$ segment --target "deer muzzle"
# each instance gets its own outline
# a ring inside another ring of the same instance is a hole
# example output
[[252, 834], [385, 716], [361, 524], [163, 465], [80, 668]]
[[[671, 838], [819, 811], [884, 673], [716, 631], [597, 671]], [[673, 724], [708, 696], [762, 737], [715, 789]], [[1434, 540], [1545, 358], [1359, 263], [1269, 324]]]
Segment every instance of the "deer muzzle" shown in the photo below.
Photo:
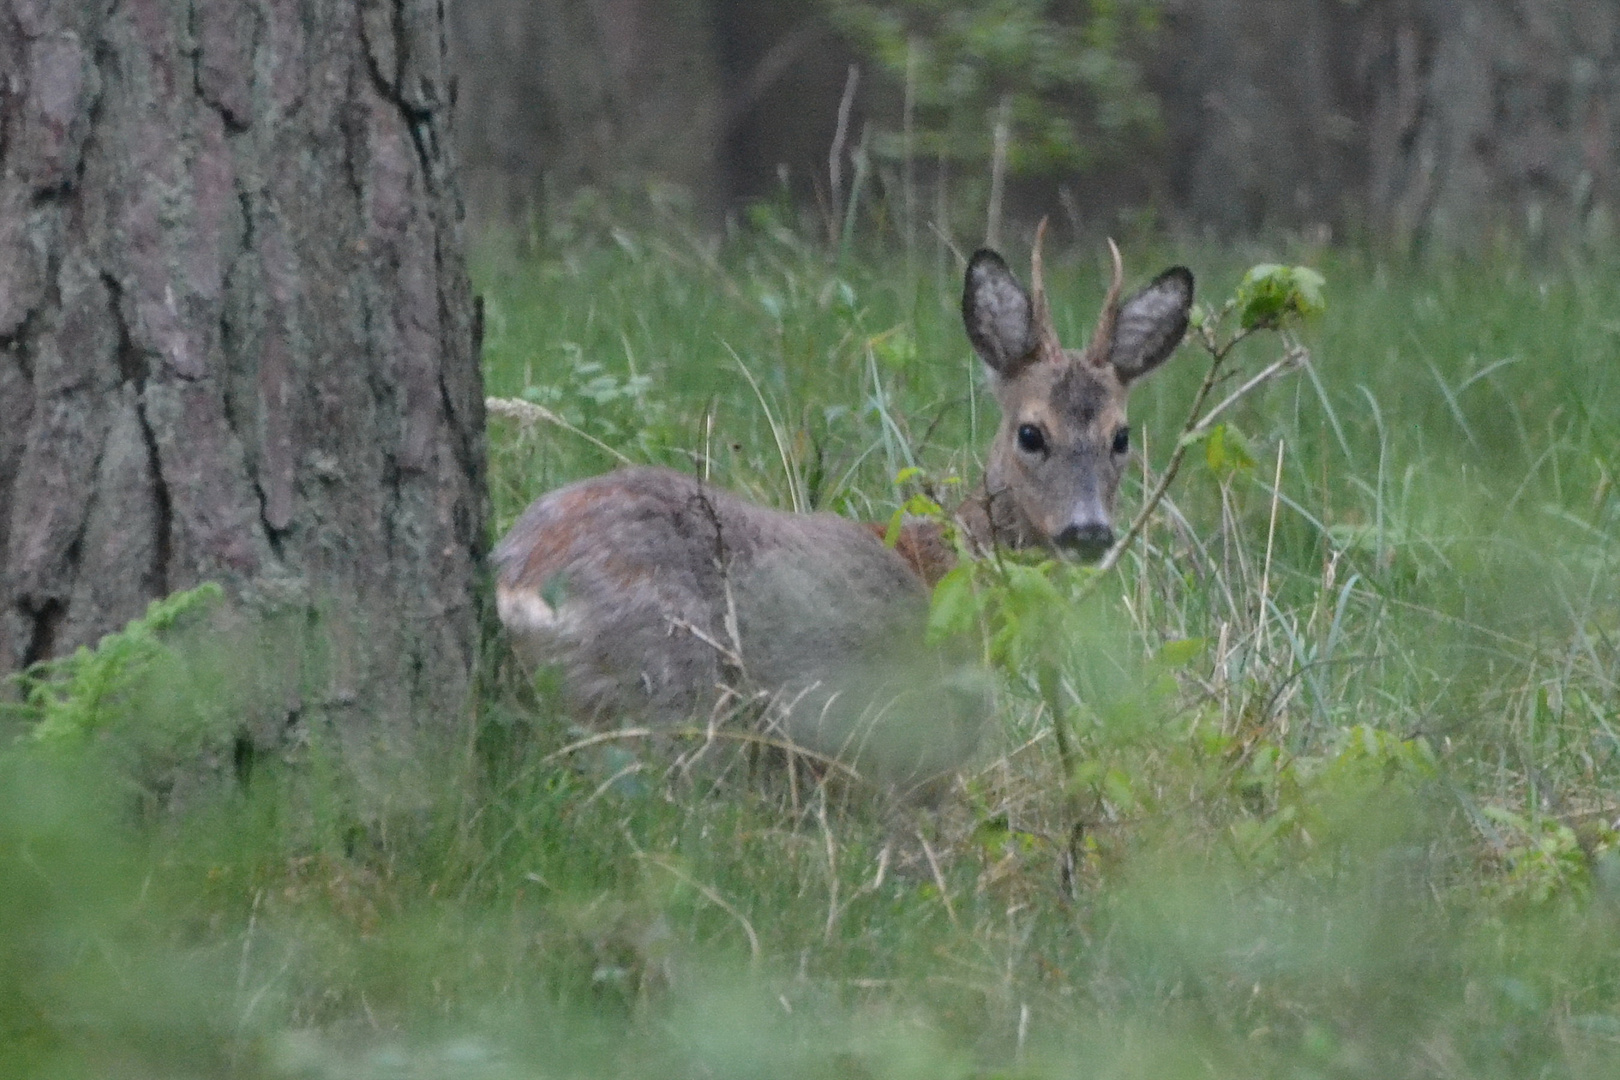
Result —
[[1071, 513], [1069, 520], [1052, 538], [1054, 545], [1066, 555], [1088, 562], [1098, 560], [1113, 544], [1115, 539], [1111, 524], [1111, 515], [1099, 496], [1092, 495], [1079, 501]]

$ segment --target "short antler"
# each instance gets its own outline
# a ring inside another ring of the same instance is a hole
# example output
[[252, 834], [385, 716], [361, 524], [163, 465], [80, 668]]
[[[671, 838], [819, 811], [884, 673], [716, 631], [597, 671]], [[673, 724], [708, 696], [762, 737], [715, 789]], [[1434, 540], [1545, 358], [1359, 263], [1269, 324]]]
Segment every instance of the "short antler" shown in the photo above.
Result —
[[1110, 237], [1107, 241], [1112, 261], [1112, 280], [1103, 305], [1092, 341], [1085, 353], [1091, 363], [1098, 365], [1107, 364], [1119, 310], [1123, 284], [1123, 267], [1121, 255], [1114, 241]]
[[1032, 317], [1037, 333], [1037, 355], [1046, 360], [1060, 360], [1064, 353], [1051, 317], [1048, 299], [1044, 284], [1043, 243], [1049, 220], [1043, 216], [1037, 228], [1031, 258]]

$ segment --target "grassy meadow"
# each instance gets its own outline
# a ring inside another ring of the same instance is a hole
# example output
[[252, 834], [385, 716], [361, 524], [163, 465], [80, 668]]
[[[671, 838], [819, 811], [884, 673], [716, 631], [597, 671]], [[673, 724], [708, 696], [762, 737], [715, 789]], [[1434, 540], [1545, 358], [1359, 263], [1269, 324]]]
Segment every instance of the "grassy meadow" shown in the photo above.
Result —
[[[994, 721], [978, 754], [938, 804], [906, 811], [742, 771], [711, 787], [668, 773], [668, 754], [628, 741], [571, 753], [575, 733], [495, 654], [458, 759], [404, 821], [355, 816], [342, 774], [313, 765], [297, 783], [271, 768], [172, 812], [133, 812], [131, 759], [161, 740], [175, 695], [109, 692], [98, 706], [119, 716], [89, 743], [30, 738], [40, 715], [14, 707], [0, 763], [0, 1075], [67, 1077], [1199, 1078], [1602, 1077], [1620, 1076], [1620, 692], [1616, 471], [1620, 466], [1620, 264], [1588, 255], [1419, 263], [1291, 243], [1242, 246], [1124, 244], [1130, 283], [1182, 261], [1197, 274], [1200, 300], [1218, 306], [1254, 262], [1310, 265], [1326, 276], [1326, 310], [1297, 329], [1312, 361], [1242, 398], [1196, 446], [1142, 538], [1099, 583], [1079, 568], [1040, 566], [978, 641], [996, 677]], [[920, 492], [946, 501], [976, 470], [997, 415], [960, 326], [958, 257], [935, 249], [832, 257], [766, 215], [727, 240], [700, 239], [669, 223], [584, 227], [548, 238], [535, 259], [492, 255], [480, 265], [488, 393], [542, 405], [551, 420], [490, 419], [490, 480], [498, 532], [543, 490], [630, 459], [699, 471], [762, 502], [884, 520]], [[1138, 469], [1120, 496], [1121, 529], [1171, 452], [1206, 359], [1191, 342], [1131, 398]], [[1106, 281], [1105, 255], [1056, 244], [1047, 253], [1054, 315], [1066, 343], [1086, 340]], [[1261, 332], [1242, 345], [1216, 401], [1283, 352], [1279, 335]], [[154, 646], [112, 676], [139, 685], [142, 659], [168, 671]], [[1067, 777], [1055, 746], [1053, 704], [1073, 752]], [[1028, 248], [1009, 244], [1009, 262], [1025, 277]]]

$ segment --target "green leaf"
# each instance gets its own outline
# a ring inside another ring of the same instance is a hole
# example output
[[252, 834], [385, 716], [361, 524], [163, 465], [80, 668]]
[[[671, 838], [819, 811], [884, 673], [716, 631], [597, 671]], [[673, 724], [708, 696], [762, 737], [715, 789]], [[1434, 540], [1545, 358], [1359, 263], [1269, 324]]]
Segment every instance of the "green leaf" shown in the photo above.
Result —
[[927, 625], [927, 641], [935, 644], [970, 632], [977, 624], [981, 608], [978, 594], [974, 586], [973, 575], [974, 565], [970, 562], [963, 562], [948, 572], [934, 588]]
[[1192, 447], [1209, 439], [1211, 428], [1201, 428], [1183, 435], [1178, 442], [1178, 446]]
[[1246, 273], [1236, 292], [1240, 326], [1246, 330], [1261, 327], [1276, 327], [1290, 317], [1309, 317], [1321, 313], [1325, 307], [1323, 292], [1325, 279], [1318, 271], [1305, 267], [1291, 267], [1270, 263], [1255, 265]]
[[1299, 308], [1301, 316], [1312, 316], [1325, 310], [1325, 300], [1323, 294], [1326, 278], [1316, 270], [1306, 267], [1297, 266], [1293, 268], [1294, 288], [1301, 301]]
[[1188, 666], [1202, 656], [1207, 650], [1209, 642], [1207, 638], [1186, 638], [1167, 641], [1161, 646], [1156, 658], [1159, 663], [1172, 668], [1180, 668]]
[[1257, 463], [1250, 450], [1247, 438], [1237, 429], [1223, 423], [1214, 426], [1210, 431], [1205, 444], [1205, 458], [1209, 469], [1220, 477], [1234, 472], [1252, 470]]
[[918, 352], [915, 340], [903, 327], [896, 327], [870, 339], [869, 343], [876, 358], [889, 368], [904, 369], [916, 361]]
[[973, 840], [986, 849], [998, 852], [1012, 836], [1007, 818], [1002, 814], [993, 818], [981, 820], [973, 831]]
[[889, 522], [884, 535], [884, 543], [891, 548], [896, 547], [901, 534], [905, 511], [903, 507], [896, 509]]
[[901, 509], [902, 514], [915, 517], [936, 518], [943, 517], [944, 511], [940, 504], [925, 494], [917, 493], [907, 498]]
[[1074, 768], [1072, 781], [1076, 786], [1100, 789], [1105, 775], [1105, 768], [1102, 763], [1094, 759], [1088, 759], [1077, 763]]
[[1139, 802], [1130, 776], [1121, 769], [1114, 767], [1107, 770], [1102, 779], [1102, 793], [1119, 811], [1127, 813], [1137, 810]]
[[104, 636], [94, 650], [82, 646], [71, 656], [37, 665], [23, 675], [24, 696], [40, 718], [31, 732], [34, 739], [46, 742], [59, 742], [91, 734], [109, 719], [119, 693], [131, 686], [140, 675], [169, 654], [162, 637], [193, 612], [205, 612], [223, 600], [224, 591], [217, 583], [207, 582], [192, 589], [152, 601], [145, 614], [122, 629]]

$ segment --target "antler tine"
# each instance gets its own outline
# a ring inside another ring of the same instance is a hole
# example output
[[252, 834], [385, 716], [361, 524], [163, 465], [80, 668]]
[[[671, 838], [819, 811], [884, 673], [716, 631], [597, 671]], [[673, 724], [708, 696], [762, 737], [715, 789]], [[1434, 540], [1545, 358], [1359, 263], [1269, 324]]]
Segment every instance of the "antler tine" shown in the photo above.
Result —
[[1044, 284], [1042, 248], [1049, 218], [1043, 216], [1037, 227], [1031, 257], [1031, 286], [1035, 312], [1038, 319], [1046, 309], [1046, 297]]
[[1049, 219], [1043, 216], [1037, 227], [1031, 257], [1031, 284], [1033, 316], [1038, 336], [1038, 347], [1044, 355], [1060, 358], [1063, 354], [1051, 317], [1049, 303], [1044, 283], [1044, 270], [1042, 250]]
[[1118, 315], [1124, 280], [1122, 257], [1112, 237], [1107, 240], [1112, 262], [1112, 278], [1092, 341], [1087, 351], [1088, 358], [1095, 364], [1104, 364], [1108, 362], [1108, 356]]

